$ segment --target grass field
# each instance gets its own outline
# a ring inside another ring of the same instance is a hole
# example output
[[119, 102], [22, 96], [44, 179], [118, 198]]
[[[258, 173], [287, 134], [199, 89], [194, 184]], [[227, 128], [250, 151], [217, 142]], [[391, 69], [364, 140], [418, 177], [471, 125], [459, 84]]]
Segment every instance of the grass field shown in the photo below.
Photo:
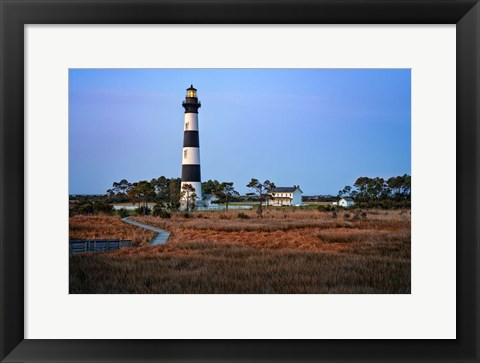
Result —
[[[81, 235], [87, 238], [121, 238], [115, 233], [124, 233], [139, 246], [106, 253], [70, 256], [70, 293], [304, 293], [410, 293], [410, 213], [398, 210], [391, 211], [339, 212], [336, 216], [331, 212], [321, 212], [316, 210], [272, 209], [264, 211], [264, 218], [258, 219], [254, 210], [193, 212], [188, 219], [184, 213], [175, 213], [171, 219], [164, 219], [148, 216], [133, 219], [171, 231], [169, 242], [162, 246], [144, 246], [149, 239], [147, 231], [124, 224], [117, 217], [74, 217], [70, 219], [71, 239]], [[101, 224], [95, 227], [100, 218]]]
[[155, 234], [154, 232], [122, 222], [119, 217], [114, 217], [102, 215], [96, 216], [89, 216], [77, 215], [69, 218], [69, 235], [70, 239], [78, 239], [82, 240], [91, 239], [117, 239], [132, 240], [132, 244], [135, 246], [141, 246], [146, 244], [152, 239]]

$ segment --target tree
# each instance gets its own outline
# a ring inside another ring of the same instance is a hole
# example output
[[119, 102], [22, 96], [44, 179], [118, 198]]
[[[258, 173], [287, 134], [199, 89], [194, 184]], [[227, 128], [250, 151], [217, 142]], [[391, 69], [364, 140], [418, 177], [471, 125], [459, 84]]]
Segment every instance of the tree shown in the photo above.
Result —
[[265, 194], [266, 207], [268, 208], [268, 202], [270, 198], [271, 200], [271, 196], [269, 193], [270, 190], [275, 188], [276, 187], [274, 183], [269, 181], [270, 180], [266, 180], [263, 184], [265, 188], [266, 191]]
[[337, 206], [340, 206], [340, 200], [345, 197], [350, 197], [350, 195], [352, 188], [351, 186], [346, 186], [341, 190], [339, 190], [337, 198]]
[[360, 177], [355, 181], [354, 186], [357, 191], [357, 197], [359, 201], [367, 201], [368, 195], [367, 190], [368, 192], [368, 188], [369, 178], [365, 177]]
[[157, 202], [165, 203], [169, 202], [169, 194], [170, 190], [169, 186], [170, 180], [164, 176], [162, 176], [157, 179], [152, 179], [151, 183], [154, 187], [157, 198]]
[[379, 177], [374, 178], [364, 177], [359, 177], [354, 184], [358, 191], [358, 197], [360, 201], [370, 202], [374, 201], [378, 201], [385, 197], [386, 191], [386, 184], [384, 179]]
[[155, 190], [152, 184], [145, 180], [134, 183], [128, 193], [129, 199], [134, 203], [143, 203], [143, 214], [146, 214], [147, 209], [149, 200], [154, 200], [156, 196], [155, 194]]
[[170, 179], [169, 180], [169, 188], [168, 203], [169, 209], [177, 209], [180, 207], [181, 191], [181, 178], [172, 178]]
[[405, 173], [402, 177], [403, 181], [402, 192], [403, 197], [406, 199], [410, 200], [411, 196], [411, 176], [406, 174]]
[[181, 194], [180, 192], [182, 203], [183, 204], [184, 204], [187, 211], [192, 210], [195, 208], [195, 204], [196, 198], [197, 196], [195, 192], [195, 188], [190, 184], [184, 184], [181, 189]]
[[201, 183], [201, 187], [203, 195], [204, 194], [210, 194], [214, 192], [219, 188], [220, 184], [220, 182], [216, 180], [208, 180], [208, 181]]
[[239, 196], [239, 193], [235, 190], [233, 186], [233, 182], [224, 182], [219, 185], [215, 191], [216, 196], [217, 195], [219, 202], [224, 203], [226, 207], [226, 210], [228, 210], [228, 206], [230, 201], [234, 198]]
[[132, 187], [132, 183], [129, 183], [126, 179], [122, 179], [118, 184], [118, 187], [121, 192], [121, 193], [125, 194], [129, 193], [128, 192]]
[[127, 195], [129, 191], [132, 187], [132, 184], [127, 181], [126, 179], [123, 179], [119, 182], [113, 182], [112, 187], [112, 188], [107, 190], [107, 192], [108, 200], [112, 202], [117, 202], [119, 203], [128, 201], [128, 197]]
[[389, 188], [391, 196], [398, 201], [402, 200], [406, 200], [410, 198], [411, 190], [411, 176], [405, 174], [402, 176], [398, 176], [389, 178], [386, 182]]
[[405, 208], [410, 208], [411, 192], [411, 176], [406, 174], [402, 176], [391, 177], [386, 180], [380, 177], [371, 178], [367, 177], [361, 177], [356, 180], [354, 184], [354, 189], [345, 187], [343, 190], [339, 191], [339, 195], [343, 195], [348, 191], [349, 195], [353, 198], [358, 206], [385, 208], [396, 208], [400, 207]]
[[351, 194], [352, 187], [347, 185], [348, 186], [345, 186], [341, 192], [342, 196], [345, 197], [350, 197], [350, 192]]
[[388, 192], [386, 186], [385, 180], [383, 178], [377, 177], [376, 176], [371, 184], [372, 198], [376, 199], [377, 202], [388, 197]]
[[259, 205], [257, 209], [257, 214], [261, 217], [263, 216], [263, 212], [262, 205], [263, 201], [266, 201], [266, 205], [268, 208], [269, 190], [275, 187], [274, 183], [267, 180], [262, 183], [256, 178], [252, 178], [250, 182], [247, 185], [247, 187], [253, 190], [253, 193], [248, 193], [251, 195], [257, 195], [259, 200]]

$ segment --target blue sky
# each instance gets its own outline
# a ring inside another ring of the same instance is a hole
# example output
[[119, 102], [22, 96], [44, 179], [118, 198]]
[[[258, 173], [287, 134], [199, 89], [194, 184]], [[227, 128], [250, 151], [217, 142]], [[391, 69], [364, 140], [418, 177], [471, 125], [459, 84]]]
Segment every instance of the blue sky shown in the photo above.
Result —
[[198, 96], [202, 104], [199, 115], [202, 180], [232, 181], [239, 192], [247, 193], [246, 185], [252, 177], [275, 182], [277, 186], [300, 185], [305, 195], [322, 194], [335, 194], [346, 185], [352, 185], [359, 176], [387, 177], [411, 173], [411, 73], [408, 69], [70, 69], [69, 77], [69, 194], [102, 194], [115, 182], [125, 178], [131, 182], [159, 177], [180, 177], [184, 111], [181, 105], [186, 90], [192, 83], [198, 90]]

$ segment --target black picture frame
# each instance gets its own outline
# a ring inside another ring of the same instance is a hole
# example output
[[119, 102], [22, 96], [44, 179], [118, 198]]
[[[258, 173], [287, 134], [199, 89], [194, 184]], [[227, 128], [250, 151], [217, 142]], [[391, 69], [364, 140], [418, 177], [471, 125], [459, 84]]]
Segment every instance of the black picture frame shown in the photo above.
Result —
[[[72, 1], [0, 0], [1, 24], [1, 89], [0, 228], [1, 285], [0, 300], [0, 360], [7, 362], [138, 362], [142, 361], [181, 362], [297, 362], [308, 361], [345, 362], [479, 362], [479, 195], [479, 148], [480, 6], [477, 0], [299, 0], [256, 1], [172, 0], [82, 0]], [[157, 23], [210, 24], [220, 23], [255, 24], [456, 24], [457, 102], [457, 166], [456, 175], [457, 221], [457, 340], [183, 340], [24, 340], [24, 76], [24, 24], [153, 24]]]

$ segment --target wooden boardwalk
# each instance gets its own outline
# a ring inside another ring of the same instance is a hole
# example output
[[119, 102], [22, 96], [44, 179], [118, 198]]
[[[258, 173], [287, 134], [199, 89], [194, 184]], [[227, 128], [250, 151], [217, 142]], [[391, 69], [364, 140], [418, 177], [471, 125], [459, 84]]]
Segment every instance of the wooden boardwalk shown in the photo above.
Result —
[[129, 247], [133, 244], [131, 240], [105, 239], [100, 239], [96, 240], [69, 240], [69, 251], [70, 255], [83, 253], [90, 252], [105, 252], [119, 249], [123, 247]]
[[129, 219], [129, 217], [127, 217], [120, 219], [123, 221], [130, 224], [143, 228], [153, 231], [157, 233], [153, 238], [149, 244], [149, 245], [153, 246], [162, 244], [166, 244], [170, 234], [170, 232], [163, 230], [159, 228], [148, 225], [138, 222]]

